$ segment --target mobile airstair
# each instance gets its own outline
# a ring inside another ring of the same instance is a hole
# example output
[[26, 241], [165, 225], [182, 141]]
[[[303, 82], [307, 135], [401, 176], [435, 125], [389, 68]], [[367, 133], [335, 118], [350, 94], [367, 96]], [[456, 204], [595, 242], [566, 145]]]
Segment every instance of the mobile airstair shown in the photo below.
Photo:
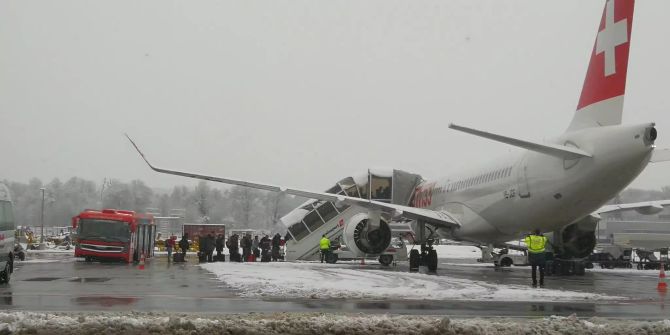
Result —
[[[315, 260], [319, 258], [319, 241], [323, 235], [334, 241], [341, 243], [344, 226], [354, 215], [368, 212], [365, 208], [311, 199], [289, 213], [281, 219], [282, 223], [287, 226], [290, 238], [286, 243], [286, 260], [290, 261], [301, 260]], [[408, 205], [416, 187], [422, 182], [421, 176], [398, 170], [388, 169], [369, 169], [367, 173], [354, 177], [348, 177], [341, 180], [325, 192], [396, 204]], [[389, 226], [393, 235], [400, 235], [413, 232], [408, 222], [390, 222]], [[400, 259], [406, 258], [406, 253], [400, 252], [399, 249], [406, 250], [399, 238], [400, 243], [392, 243], [392, 247], [387, 250], [388, 254], [398, 254]], [[362, 256], [347, 253], [348, 249], [344, 246], [335, 253], [341, 254], [341, 258], [358, 258]]]

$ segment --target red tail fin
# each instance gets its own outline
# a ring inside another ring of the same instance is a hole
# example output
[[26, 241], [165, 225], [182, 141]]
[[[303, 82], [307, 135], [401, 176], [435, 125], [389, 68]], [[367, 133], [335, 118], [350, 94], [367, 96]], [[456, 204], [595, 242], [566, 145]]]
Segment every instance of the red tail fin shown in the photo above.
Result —
[[634, 0], [608, 0], [605, 6], [590, 61], [576, 113], [570, 125], [569, 130], [591, 127], [621, 124], [622, 114], [627, 72], [634, 6]]

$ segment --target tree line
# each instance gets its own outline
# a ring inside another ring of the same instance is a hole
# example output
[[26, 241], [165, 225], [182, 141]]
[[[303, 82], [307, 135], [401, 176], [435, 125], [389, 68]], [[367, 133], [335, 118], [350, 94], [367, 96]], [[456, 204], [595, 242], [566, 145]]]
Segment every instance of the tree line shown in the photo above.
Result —
[[281, 217], [302, 203], [305, 199], [276, 193], [236, 186], [225, 188], [212, 187], [208, 182], [202, 181], [194, 187], [177, 186], [168, 191], [153, 189], [140, 180], [125, 182], [117, 179], [105, 180], [100, 183], [76, 177], [63, 182], [57, 178], [45, 184], [38, 178], [32, 178], [26, 183], [6, 180], [2, 181], [10, 190], [13, 202], [16, 225], [25, 226], [39, 226], [41, 218], [42, 190], [44, 188], [44, 226], [69, 226], [72, 217], [86, 209], [112, 208], [146, 212], [148, 208], [162, 216], [169, 216], [175, 208], [184, 218], [184, 222], [189, 223], [205, 222], [210, 223], [225, 223], [228, 228], [247, 228], [283, 232], [286, 228], [278, 221]]
[[[186, 223], [206, 222], [211, 223], [225, 224], [230, 228], [247, 228], [283, 232], [286, 228], [278, 221], [281, 217], [302, 203], [305, 199], [281, 194], [237, 186], [225, 188], [212, 187], [208, 182], [202, 181], [194, 187], [177, 186], [168, 191], [153, 189], [140, 180], [125, 182], [117, 179], [107, 180], [100, 183], [75, 177], [63, 182], [57, 178], [45, 184], [39, 178], [32, 178], [26, 183], [4, 180], [3, 182], [10, 190], [14, 205], [15, 220], [17, 225], [26, 226], [39, 226], [42, 202], [42, 187], [44, 190], [45, 226], [69, 226], [73, 216], [86, 209], [114, 208], [145, 212], [149, 208], [163, 216], [169, 216], [172, 209], [179, 209]], [[614, 199], [610, 203], [625, 203], [665, 199], [670, 199], [670, 185], [657, 190], [627, 189]], [[623, 219], [650, 219], [632, 211], [618, 214]]]

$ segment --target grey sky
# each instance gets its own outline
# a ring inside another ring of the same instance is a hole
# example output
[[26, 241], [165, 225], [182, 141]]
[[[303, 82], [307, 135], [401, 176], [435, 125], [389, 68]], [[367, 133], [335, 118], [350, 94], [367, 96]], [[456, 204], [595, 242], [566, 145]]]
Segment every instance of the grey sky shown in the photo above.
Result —
[[[34, 176], [46, 179], [78, 176], [100, 181], [104, 177], [144, 180], [157, 187], [194, 183], [183, 178], [155, 174], [143, 164], [122, 134], [127, 131], [157, 165], [322, 191], [342, 177], [376, 166], [396, 167], [431, 178], [493, 159], [514, 148], [446, 129], [450, 122], [528, 139], [543, 139], [559, 134], [568, 126], [577, 102], [604, 1], [471, 0], [444, 1], [0, 1], [0, 6], [0, 140], [2, 144], [0, 178], [24, 181]], [[670, 147], [669, 47], [668, 0], [642, 0], [637, 3], [633, 30], [624, 123], [657, 121], [659, 132], [658, 147]], [[669, 164], [650, 166], [632, 186], [650, 188], [670, 185]]]

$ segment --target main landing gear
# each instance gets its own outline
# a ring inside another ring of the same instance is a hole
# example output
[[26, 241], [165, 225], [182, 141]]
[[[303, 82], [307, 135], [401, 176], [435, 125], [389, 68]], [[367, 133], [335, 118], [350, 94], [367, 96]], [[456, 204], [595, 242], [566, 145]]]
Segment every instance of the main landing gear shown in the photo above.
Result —
[[430, 272], [436, 272], [438, 263], [438, 259], [436, 250], [434, 250], [432, 245], [434, 241], [431, 237], [425, 241], [427, 242], [421, 244], [421, 252], [416, 249], [411, 249], [409, 256], [409, 262], [410, 272], [418, 272], [420, 266], [426, 266]]

